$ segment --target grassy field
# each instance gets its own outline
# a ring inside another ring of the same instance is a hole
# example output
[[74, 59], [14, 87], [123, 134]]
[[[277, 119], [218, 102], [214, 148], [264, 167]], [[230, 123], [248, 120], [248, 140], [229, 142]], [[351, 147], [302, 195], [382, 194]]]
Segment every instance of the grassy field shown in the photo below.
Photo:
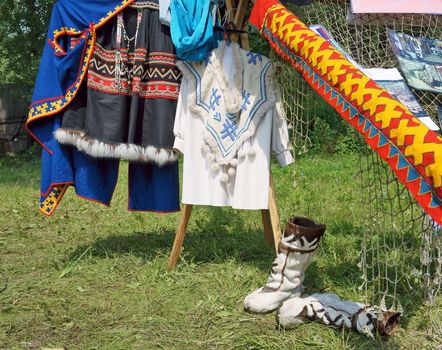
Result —
[[[437, 349], [442, 347], [442, 299], [437, 299], [432, 311], [415, 296], [405, 293], [401, 296], [405, 309], [402, 327], [392, 338], [372, 340], [353, 332], [333, 329], [314, 323], [306, 323], [291, 331], [277, 330], [274, 314], [254, 315], [245, 313], [241, 306], [245, 295], [264, 283], [275, 253], [263, 241], [260, 213], [219, 208], [197, 207], [193, 213], [179, 266], [174, 271], [167, 271], [166, 264], [180, 214], [159, 215], [126, 212], [127, 191], [126, 164], [122, 164], [120, 180], [111, 208], [107, 208], [77, 198], [71, 188], [53, 218], [44, 218], [38, 211], [39, 162], [29, 154], [15, 158], [0, 157], [0, 271], [8, 277], [8, 288], [0, 294], [0, 349], [33, 349], [63, 347], [67, 349], [313, 349]], [[358, 158], [352, 155], [317, 156], [297, 163], [297, 187], [293, 188], [293, 168], [281, 169], [274, 167], [275, 184], [282, 223], [291, 215], [305, 215], [327, 224], [327, 231], [314, 262], [307, 272], [306, 282], [307, 292], [328, 291], [353, 300], [362, 300], [364, 296], [357, 288], [360, 283], [359, 259], [361, 234], [363, 227], [359, 185], [355, 177]]]

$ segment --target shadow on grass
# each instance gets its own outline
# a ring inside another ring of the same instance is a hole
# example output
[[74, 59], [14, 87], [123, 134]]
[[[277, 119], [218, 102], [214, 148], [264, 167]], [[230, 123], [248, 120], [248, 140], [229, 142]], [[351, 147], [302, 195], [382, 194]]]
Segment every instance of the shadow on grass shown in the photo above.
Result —
[[[253, 225], [236, 211], [223, 208], [212, 208], [208, 210], [196, 211], [191, 219], [192, 223], [186, 235], [181, 256], [187, 261], [198, 264], [211, 263], [222, 263], [233, 260], [253, 266], [267, 272], [275, 256], [273, 247], [266, 244], [264, 240], [262, 230], [250, 228], [254, 226], [260, 227], [260, 223]], [[333, 223], [327, 230], [331, 238], [321, 244], [327, 244], [327, 249], [322, 248], [324, 257], [320, 257], [312, 263], [307, 272], [305, 284], [307, 293], [323, 292], [334, 293], [333, 287], [339, 290], [344, 286], [351, 286], [355, 288], [361, 284], [360, 272], [357, 267], [360, 251], [360, 238], [349, 239], [355, 232], [360, 233], [361, 227], [353, 226], [347, 221]], [[160, 233], [155, 231], [143, 232], [130, 232], [110, 235], [104, 238], [99, 238], [90, 245], [80, 246], [65, 259], [71, 261], [79, 258], [87, 249], [90, 256], [102, 258], [107, 258], [120, 255], [131, 254], [145, 260], [150, 260], [160, 256], [169, 255], [175, 236], [175, 230], [165, 230]], [[406, 316], [402, 318], [401, 325], [406, 328], [409, 321], [408, 316], [414, 314], [423, 303], [423, 297], [416, 291], [412, 292], [408, 291], [399, 283], [398, 288], [398, 296], [406, 310]], [[384, 349], [397, 349], [394, 338], [371, 340], [362, 336], [350, 336], [347, 340], [349, 345], [357, 346], [361, 344], [361, 340], [366, 339], [367, 349], [377, 349], [380, 343]], [[324, 259], [332, 250], [341, 258], [334, 262], [330, 262], [320, 268], [317, 262], [319, 258]], [[325, 281], [333, 281], [333, 285], [329, 285]], [[351, 251], [345, 254], [346, 249]]]
[[[237, 232], [235, 234], [218, 232], [212, 233], [201, 231], [189, 231], [186, 235], [181, 256], [195, 263], [221, 263], [233, 258], [239, 261], [248, 263], [264, 269], [268, 269], [272, 260], [274, 259], [274, 251], [264, 241], [262, 232], [257, 231]], [[79, 246], [65, 261], [72, 261], [79, 257], [89, 247], [91, 256], [100, 257], [111, 257], [117, 255], [128, 254], [132, 254], [146, 260], [154, 258], [161, 255], [170, 253], [175, 236], [175, 231], [167, 231], [160, 234], [153, 232], [142, 232], [130, 233], [126, 235], [113, 235], [96, 240], [91, 246]]]
[[[231, 259], [243, 262], [268, 270], [270, 265], [274, 258], [274, 248], [265, 243], [262, 229], [250, 229], [250, 218], [243, 215], [238, 211], [227, 208], [213, 208], [209, 210], [202, 208], [195, 208], [184, 241], [182, 255], [185, 259], [197, 263], [221, 263]], [[175, 237], [175, 231], [165, 230], [160, 233], [152, 231], [148, 232], [132, 232], [116, 234], [96, 240], [91, 246], [79, 246], [65, 261], [73, 261], [89, 247], [91, 256], [105, 257], [114, 256], [120, 254], [133, 254], [147, 260], [157, 256], [170, 253]]]

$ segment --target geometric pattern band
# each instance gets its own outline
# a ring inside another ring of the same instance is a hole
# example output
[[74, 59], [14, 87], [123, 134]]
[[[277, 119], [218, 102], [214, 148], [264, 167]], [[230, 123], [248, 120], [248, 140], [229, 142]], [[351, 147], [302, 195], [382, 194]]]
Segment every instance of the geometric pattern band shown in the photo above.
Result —
[[47, 195], [43, 196], [40, 201], [40, 210], [44, 215], [49, 216], [54, 212], [61, 200], [66, 191], [70, 184], [61, 184], [51, 187], [51, 188]]
[[312, 31], [292, 13], [276, 0], [256, 0], [250, 19], [250, 21], [269, 42], [275, 51], [301, 73], [306, 81], [348, 122], [362, 135], [367, 143], [383, 160], [387, 162], [401, 183], [403, 183], [420, 205], [438, 224], [442, 224], [442, 137], [419, 121], [404, 105], [396, 100], [384, 89], [360, 71], [327, 41]]
[[176, 66], [177, 58], [175, 54], [166, 52], [149, 52], [144, 48], [136, 48], [134, 52], [128, 53], [126, 49], [120, 50], [121, 68], [118, 85], [116, 75], [116, 49], [109, 50], [96, 43], [89, 65], [87, 75], [87, 87], [109, 94], [129, 95], [136, 94], [142, 98], [162, 98], [178, 100], [180, 83], [182, 74]]

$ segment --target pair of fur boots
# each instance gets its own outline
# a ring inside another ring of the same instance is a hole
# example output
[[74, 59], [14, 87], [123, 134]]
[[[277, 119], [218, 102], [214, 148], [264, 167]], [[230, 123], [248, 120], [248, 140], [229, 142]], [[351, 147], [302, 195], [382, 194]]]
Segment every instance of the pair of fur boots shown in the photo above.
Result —
[[285, 328], [292, 328], [305, 320], [315, 320], [332, 326], [349, 328], [371, 337], [378, 333], [382, 335], [389, 335], [393, 333], [399, 324], [400, 313], [384, 310], [374, 306], [369, 306], [351, 301], [343, 301], [337, 296], [333, 294], [314, 294], [310, 296], [303, 295], [303, 283], [306, 270], [312, 261], [320, 241], [325, 232], [326, 226], [304, 217], [291, 217], [286, 226], [278, 248], [278, 254], [272, 265], [270, 276], [264, 286], [247, 295], [244, 301], [244, 310], [255, 313], [267, 313], [278, 309], [276, 318], [279, 325]]

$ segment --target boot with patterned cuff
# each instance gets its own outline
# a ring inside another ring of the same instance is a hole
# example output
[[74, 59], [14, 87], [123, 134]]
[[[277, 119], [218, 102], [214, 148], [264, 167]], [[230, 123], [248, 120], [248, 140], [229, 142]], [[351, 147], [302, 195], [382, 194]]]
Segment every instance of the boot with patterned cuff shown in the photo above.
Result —
[[245, 311], [256, 313], [265, 313], [270, 312], [278, 308], [282, 302], [292, 297], [300, 296], [302, 292], [302, 287], [305, 271], [313, 259], [314, 253], [318, 246], [320, 240], [325, 231], [326, 226], [315, 222], [305, 217], [291, 217], [286, 226], [278, 248], [278, 254], [272, 265], [270, 276], [265, 286], [260, 288], [245, 297], [244, 304]]

